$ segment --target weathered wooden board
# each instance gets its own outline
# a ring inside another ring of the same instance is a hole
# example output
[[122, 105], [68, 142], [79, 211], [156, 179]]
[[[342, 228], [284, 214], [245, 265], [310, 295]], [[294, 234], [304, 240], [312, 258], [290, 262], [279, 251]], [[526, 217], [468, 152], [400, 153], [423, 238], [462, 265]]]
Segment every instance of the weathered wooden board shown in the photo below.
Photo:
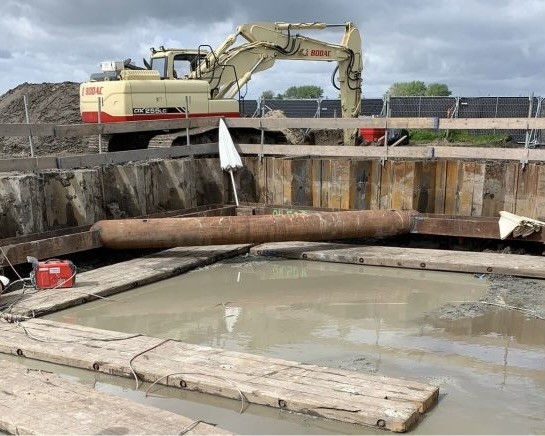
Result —
[[438, 161], [436, 165], [435, 180], [436, 191], [435, 196], [434, 209], [434, 213], [441, 214], [446, 213], [446, 192], [448, 168], [448, 161]]
[[291, 204], [294, 206], [312, 206], [311, 176], [312, 168], [310, 159], [300, 159], [294, 159], [290, 161], [291, 173]]
[[14, 325], [0, 323], [0, 352], [21, 355], [30, 358], [113, 374], [145, 381], [241, 400], [241, 404], [253, 403], [329, 419], [401, 432], [409, 430], [419, 419], [420, 414], [427, 411], [437, 403], [438, 388], [423, 383], [318, 366], [183, 343], [175, 340], [154, 338], [142, 335], [113, 332], [75, 325], [33, 319]]
[[413, 188], [413, 200], [412, 209], [416, 210], [423, 213], [433, 213], [436, 201], [436, 196], [442, 197], [442, 192], [436, 191], [437, 175], [437, 162], [415, 162]]
[[[381, 118], [362, 117], [358, 118], [274, 118], [229, 118], [225, 120], [228, 127], [238, 127], [274, 130], [293, 128], [337, 129], [372, 128], [441, 129], [545, 129], [545, 119], [541, 118], [442, 118], [426, 117], [416, 118], [411, 117]], [[71, 125], [6, 123], [0, 124], [0, 136], [41, 136], [70, 137], [95, 135], [99, 133], [108, 134], [144, 131], [155, 131], [181, 129], [199, 127], [216, 127], [219, 121], [219, 117], [202, 117], [198, 118], [96, 124], [77, 124]]]
[[545, 261], [542, 257], [506, 254], [426, 249], [374, 246], [343, 246], [339, 244], [333, 244], [313, 242], [285, 242], [279, 243], [262, 244], [251, 248], [250, 252], [253, 254], [320, 261], [416, 269], [476, 273], [491, 273], [526, 277], [545, 278]]
[[155, 253], [147, 256], [78, 274], [76, 280], [76, 287], [68, 289], [59, 289], [41, 290], [23, 294], [19, 291], [0, 296], [0, 304], [4, 307], [9, 307], [9, 313], [31, 316], [36, 316], [54, 312], [69, 307], [75, 306], [98, 298], [107, 296], [183, 273], [191, 269], [207, 265], [222, 259], [244, 253], [248, 251], [250, 245], [220, 245], [216, 246], [190, 247], [180, 247]]
[[0, 372], [2, 376], [2, 389], [0, 389], [0, 430], [13, 434], [180, 434], [185, 430], [185, 434], [229, 434], [225, 431], [212, 425], [190, 419], [175, 413], [136, 403], [127, 399], [98, 391], [89, 386], [60, 378], [56, 375], [38, 370], [30, 370], [19, 364], [0, 360]]

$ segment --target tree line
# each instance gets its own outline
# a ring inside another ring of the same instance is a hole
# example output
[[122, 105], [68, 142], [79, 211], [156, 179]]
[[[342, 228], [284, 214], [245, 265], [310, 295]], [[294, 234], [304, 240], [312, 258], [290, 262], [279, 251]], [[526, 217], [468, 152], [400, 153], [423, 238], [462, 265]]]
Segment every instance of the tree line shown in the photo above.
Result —
[[[426, 83], [422, 81], [411, 81], [409, 82], [396, 82], [389, 87], [387, 93], [391, 96], [450, 96], [452, 93], [446, 84], [440, 83]], [[261, 98], [265, 100], [278, 99], [316, 99], [323, 98], [324, 93], [323, 88], [313, 85], [306, 85], [302, 86], [291, 86], [283, 93], [279, 93], [275, 94], [272, 90], [267, 90], [262, 93]]]

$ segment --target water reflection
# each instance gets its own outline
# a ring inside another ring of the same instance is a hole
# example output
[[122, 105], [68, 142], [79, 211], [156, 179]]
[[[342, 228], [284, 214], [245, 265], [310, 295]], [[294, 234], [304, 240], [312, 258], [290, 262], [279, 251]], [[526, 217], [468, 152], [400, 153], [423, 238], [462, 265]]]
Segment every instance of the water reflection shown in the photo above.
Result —
[[[543, 412], [537, 405], [545, 394], [545, 325], [544, 321], [527, 319], [519, 313], [490, 308], [484, 316], [472, 319], [444, 320], [433, 314], [446, 303], [481, 300], [488, 288], [488, 282], [470, 275], [301, 261], [266, 261], [250, 258], [213, 266], [114, 296], [115, 301], [98, 301], [54, 314], [49, 318], [101, 328], [178, 339], [188, 342], [300, 361], [388, 375], [433, 381], [441, 385], [444, 401], [418, 428], [418, 432], [443, 433], [447, 421], [453, 433], [472, 433], [533, 432], [545, 428]], [[497, 418], [497, 412], [508, 410], [509, 423]], [[473, 407], [480, 397], [486, 398], [486, 407]]]

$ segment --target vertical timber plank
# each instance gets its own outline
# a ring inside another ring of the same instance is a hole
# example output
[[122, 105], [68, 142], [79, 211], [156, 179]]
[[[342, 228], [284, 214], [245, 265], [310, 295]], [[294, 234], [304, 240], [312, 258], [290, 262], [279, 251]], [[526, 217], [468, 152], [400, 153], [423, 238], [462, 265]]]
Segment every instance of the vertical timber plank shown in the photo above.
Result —
[[463, 162], [461, 165], [461, 175], [459, 189], [459, 196], [460, 200], [459, 204], [459, 208], [457, 211], [457, 215], [468, 216], [472, 216], [472, 210], [473, 194], [475, 163], [473, 162]]
[[535, 216], [535, 202], [537, 194], [538, 178], [538, 172], [535, 164], [531, 163], [525, 165], [524, 169], [520, 170], [519, 169], [517, 185], [516, 214], [532, 218]]
[[283, 199], [284, 201], [283, 194], [284, 187], [283, 180], [283, 159], [279, 158], [273, 158], [272, 164], [273, 168], [273, 191], [272, 195], [274, 204], [279, 205], [283, 204]]
[[482, 216], [484, 195], [484, 182], [486, 170], [486, 164], [477, 162], [474, 162], [474, 176], [473, 195], [471, 213], [472, 211], [472, 216]]
[[372, 160], [371, 182], [371, 186], [370, 205], [369, 209], [374, 210], [380, 209], [380, 201], [382, 186], [382, 166], [380, 160]]
[[504, 180], [503, 186], [504, 192], [504, 210], [513, 213], [517, 213], [517, 188], [519, 175], [519, 171], [520, 163], [511, 162], [509, 163], [504, 163], [505, 167]]
[[331, 176], [331, 167], [332, 163], [331, 159], [322, 159], [322, 187], [320, 195], [321, 195], [321, 203], [322, 207], [330, 208], [333, 207], [331, 203], [331, 193], [332, 189]]
[[312, 159], [312, 169], [311, 173], [312, 187], [311, 191], [312, 197], [312, 207], [322, 207], [321, 197], [322, 187], [322, 159]]
[[455, 161], [447, 161], [446, 171], [445, 186], [445, 195], [444, 214], [449, 215], [456, 215], [458, 212], [458, 199], [459, 195], [458, 191], [459, 181], [459, 162]]
[[342, 209], [349, 209], [350, 191], [349, 183], [350, 171], [350, 161], [347, 159], [336, 159], [332, 160], [331, 173], [331, 177], [332, 191], [330, 196], [332, 205], [333, 208]]
[[366, 210], [371, 209], [372, 165], [371, 161], [352, 160], [350, 167], [350, 188], [349, 197], [350, 195], [349, 207], [353, 209]]
[[393, 174], [392, 161], [386, 161], [381, 168], [381, 175], [380, 194], [379, 209], [391, 209], [391, 198], [392, 184]]
[[282, 194], [282, 205], [293, 205], [292, 196], [292, 159], [282, 159], [282, 187], [283, 185]]
[[447, 177], [447, 167], [448, 161], [443, 160], [436, 162], [435, 180], [435, 184], [434, 201], [433, 213], [438, 214], [447, 214], [445, 205], [446, 201], [446, 193], [447, 185], [446, 181]]
[[535, 202], [535, 218], [542, 221], [545, 220], [545, 165], [539, 164], [537, 167], [538, 175], [537, 190]]
[[393, 209], [403, 209], [405, 190], [405, 161], [391, 161], [391, 183], [389, 191], [390, 193], [390, 207]]
[[296, 159], [292, 161], [292, 173], [291, 196], [293, 205], [304, 206], [312, 206], [312, 186], [311, 188], [312, 181], [311, 177], [312, 169], [312, 162], [308, 159]]
[[498, 162], [489, 162], [485, 164], [485, 173], [483, 187], [482, 216], [495, 217], [499, 216], [499, 211], [504, 210], [505, 198], [505, 188], [504, 186], [505, 170], [506, 163]]
[[[436, 176], [437, 162], [429, 161], [425, 161], [423, 162], [415, 162], [414, 169], [413, 200], [413, 209], [423, 213], [435, 213], [436, 183]], [[444, 197], [442, 191], [440, 195], [442, 199]]]

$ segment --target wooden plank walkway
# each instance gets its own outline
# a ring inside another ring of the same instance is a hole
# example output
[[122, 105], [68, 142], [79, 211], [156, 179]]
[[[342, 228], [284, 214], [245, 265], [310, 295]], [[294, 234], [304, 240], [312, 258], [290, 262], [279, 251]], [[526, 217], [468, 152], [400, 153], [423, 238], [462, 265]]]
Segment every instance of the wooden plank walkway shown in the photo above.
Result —
[[0, 372], [2, 379], [2, 387], [0, 391], [0, 430], [13, 434], [183, 434], [229, 434], [220, 428], [170, 412], [137, 403], [127, 399], [98, 391], [89, 386], [60, 378], [56, 375], [38, 370], [30, 370], [19, 364], [0, 360]]
[[255, 255], [259, 255], [297, 259], [354, 264], [405, 268], [425, 270], [433, 270], [472, 273], [488, 273], [538, 278], [545, 278], [545, 261], [544, 257], [521, 255], [462, 251], [377, 246], [358, 246], [342, 244], [311, 242], [280, 242], [259, 245], [251, 248], [250, 252]]
[[53, 312], [114, 294], [180, 274], [189, 270], [211, 264], [225, 258], [231, 257], [248, 252], [250, 245], [244, 244], [237, 245], [224, 245], [193, 247], [182, 247], [161, 251], [147, 256], [81, 273], [76, 276], [76, 287], [68, 289], [58, 289], [20, 292], [20, 291], [0, 296], [0, 306], [4, 313], [33, 317]]
[[265, 405], [289, 411], [308, 414], [334, 420], [402, 432], [406, 431], [416, 424], [420, 416], [436, 404], [439, 388], [422, 383], [311, 365], [184, 343], [175, 340], [155, 338], [137, 334], [121, 333], [38, 319], [34, 319], [14, 324], [0, 323], [0, 352], [121, 376], [135, 378], [137, 388], [140, 381], [155, 383], [149, 390], [156, 391], [160, 384], [240, 400], [243, 411], [249, 403]]

